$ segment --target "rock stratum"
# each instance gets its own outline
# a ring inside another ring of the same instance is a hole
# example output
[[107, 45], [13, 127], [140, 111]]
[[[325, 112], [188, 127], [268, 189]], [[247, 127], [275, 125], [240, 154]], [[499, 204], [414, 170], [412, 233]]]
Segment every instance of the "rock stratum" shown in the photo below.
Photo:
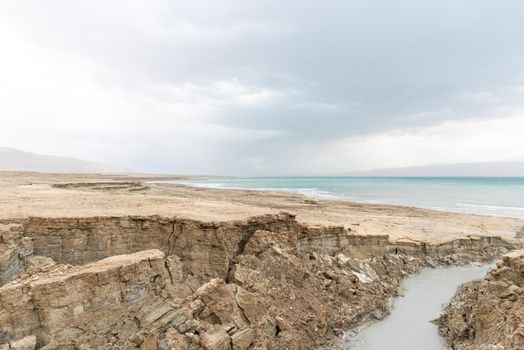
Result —
[[196, 189], [185, 186], [148, 183], [138, 176], [60, 175], [6, 173], [0, 175], [0, 229], [0, 349], [177, 349], [181, 350], [302, 349], [333, 348], [334, 340], [347, 330], [384, 317], [389, 313], [392, 298], [400, 294], [402, 279], [427, 267], [467, 264], [474, 261], [490, 261], [522, 245], [521, 232], [524, 222], [519, 220], [434, 212], [422, 209], [312, 200], [303, 196], [263, 192]]
[[2, 223], [2, 286], [0, 290], [0, 343], [7, 349], [20, 347], [17, 342], [25, 344], [26, 348], [65, 349], [308, 349], [321, 347], [335, 336], [366, 321], [383, 318], [388, 312], [390, 298], [398, 294], [402, 279], [426, 266], [458, 264], [474, 260], [489, 260], [514, 246], [496, 237], [467, 238], [434, 245], [417, 242], [390, 242], [387, 236], [362, 236], [342, 227], [312, 227], [298, 223], [293, 215], [282, 213], [251, 218], [243, 221], [209, 223], [186, 219], [157, 217], [33, 218]]
[[524, 349], [524, 249], [506, 254], [494, 270], [490, 271], [484, 279], [467, 283], [460, 287], [457, 293], [451, 302], [446, 308], [438, 321], [440, 334], [445, 338], [452, 349], [463, 350], [477, 349], [482, 350], [511, 350]]

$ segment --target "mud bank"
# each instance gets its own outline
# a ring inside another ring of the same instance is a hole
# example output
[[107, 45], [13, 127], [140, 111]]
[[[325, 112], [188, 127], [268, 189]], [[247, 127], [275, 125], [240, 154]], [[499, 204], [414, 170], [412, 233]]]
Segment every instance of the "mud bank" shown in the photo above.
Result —
[[489, 261], [516, 246], [497, 237], [471, 237], [435, 244], [406, 240], [390, 241], [388, 236], [358, 234], [342, 227], [316, 227], [298, 223], [293, 215], [282, 213], [229, 222], [205, 222], [180, 218], [125, 216], [119, 217], [49, 218], [35, 217], [16, 220], [3, 220], [0, 224], [0, 269], [3, 285], [0, 289], [0, 343], [13, 347], [16, 342], [27, 344], [26, 348], [69, 349], [106, 348], [135, 349], [309, 349], [324, 346], [345, 330], [373, 319], [381, 319], [388, 314], [391, 298], [399, 294], [401, 280], [425, 267], [459, 265], [474, 261]]
[[503, 257], [502, 261], [498, 263], [497, 268], [493, 270], [483, 279], [465, 284], [459, 288], [456, 295], [445, 309], [439, 320], [439, 331], [452, 349], [463, 350], [476, 349], [481, 350], [486, 349], [512, 350], [524, 348], [524, 249], [507, 254]]

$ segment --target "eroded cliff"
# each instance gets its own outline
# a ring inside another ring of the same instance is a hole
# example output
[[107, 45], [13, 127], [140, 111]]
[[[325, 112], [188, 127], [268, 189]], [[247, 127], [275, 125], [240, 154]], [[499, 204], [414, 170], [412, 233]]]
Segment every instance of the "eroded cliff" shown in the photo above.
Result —
[[471, 237], [434, 245], [410, 240], [391, 242], [387, 236], [360, 235], [341, 227], [313, 227], [298, 223], [292, 214], [281, 213], [237, 221], [212, 223], [180, 218], [149, 217], [31, 218], [3, 222], [1, 245], [4, 253], [1, 268], [5, 285], [0, 288], [0, 342], [12, 347], [17, 342], [49, 349], [132, 348], [153, 349], [309, 349], [319, 347], [343, 331], [371, 319], [380, 319], [388, 313], [390, 298], [398, 293], [402, 279], [426, 266], [457, 264], [481, 260], [490, 260], [515, 246], [497, 237]]

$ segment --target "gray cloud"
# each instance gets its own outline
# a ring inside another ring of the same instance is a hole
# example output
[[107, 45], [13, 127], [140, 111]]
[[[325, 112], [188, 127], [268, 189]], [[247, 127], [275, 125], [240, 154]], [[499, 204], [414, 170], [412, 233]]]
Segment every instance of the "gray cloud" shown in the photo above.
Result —
[[[502, 118], [520, 112], [524, 104], [524, 47], [520, 42], [524, 34], [524, 5], [521, 1], [457, 0], [349, 1], [189, 1], [62, 1], [3, 2], [0, 6], [0, 33], [11, 39], [12, 47], [1, 65], [16, 65], [11, 81], [3, 84], [9, 99], [26, 101], [35, 107], [0, 106], [1, 118], [15, 118], [22, 122], [8, 121], [12, 128], [0, 135], [14, 146], [106, 161], [115, 161], [138, 170], [222, 173], [258, 173], [264, 163], [263, 171], [287, 172], [314, 171], [316, 164], [290, 164], [290, 159], [312, 147], [350, 138], [416, 127], [428, 127], [451, 120]], [[49, 101], [38, 101], [39, 91], [10, 88], [17, 81], [46, 89], [45, 78], [54, 77], [54, 90], [41, 92], [50, 96]], [[28, 124], [34, 125], [36, 137], [29, 141], [18, 128]], [[51, 103], [62, 91], [68, 103]], [[301, 162], [314, 162], [305, 156]]]

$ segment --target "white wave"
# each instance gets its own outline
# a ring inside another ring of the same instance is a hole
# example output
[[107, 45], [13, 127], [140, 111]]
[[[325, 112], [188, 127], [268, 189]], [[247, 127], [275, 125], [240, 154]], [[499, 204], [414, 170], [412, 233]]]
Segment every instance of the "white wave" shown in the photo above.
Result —
[[[199, 183], [187, 181], [171, 181], [167, 182], [167, 181], [163, 183], [172, 183], [182, 185], [198, 187], [207, 188], [226, 188], [223, 183]], [[159, 183], [161, 182], [156, 182]]]
[[495, 205], [481, 204], [461, 203], [456, 203], [457, 206], [462, 207], [474, 208], [483, 209], [499, 210], [516, 211], [524, 211], [524, 207], [505, 206], [501, 205]]

